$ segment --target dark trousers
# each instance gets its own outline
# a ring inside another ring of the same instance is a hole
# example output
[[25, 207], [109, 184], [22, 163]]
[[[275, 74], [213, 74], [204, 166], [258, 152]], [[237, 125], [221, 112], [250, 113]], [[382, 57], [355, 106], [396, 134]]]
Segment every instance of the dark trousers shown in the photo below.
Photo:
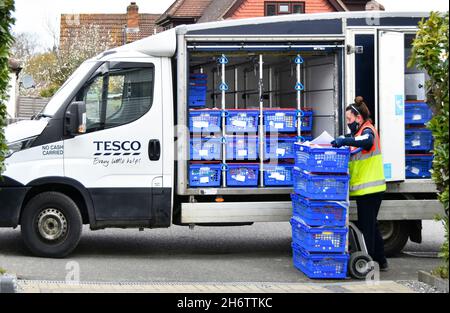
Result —
[[357, 205], [358, 219], [357, 225], [363, 234], [368, 251], [373, 260], [379, 263], [381, 266], [387, 262], [384, 252], [384, 243], [381, 234], [379, 230], [377, 218], [378, 214], [384, 194], [384, 192], [355, 197]]

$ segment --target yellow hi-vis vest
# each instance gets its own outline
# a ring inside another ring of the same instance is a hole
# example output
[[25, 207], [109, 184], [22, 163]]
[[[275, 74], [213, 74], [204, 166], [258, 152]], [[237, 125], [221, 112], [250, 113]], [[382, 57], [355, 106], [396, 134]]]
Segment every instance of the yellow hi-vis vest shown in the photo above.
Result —
[[[349, 165], [350, 179], [350, 196], [359, 196], [386, 191], [386, 186], [380, 141], [378, 133], [371, 123], [368, 121], [362, 125], [355, 136], [360, 136], [365, 128], [370, 128], [374, 134], [374, 142], [370, 151], [363, 150], [356, 154], [351, 156]], [[357, 148], [352, 147], [352, 151]]]

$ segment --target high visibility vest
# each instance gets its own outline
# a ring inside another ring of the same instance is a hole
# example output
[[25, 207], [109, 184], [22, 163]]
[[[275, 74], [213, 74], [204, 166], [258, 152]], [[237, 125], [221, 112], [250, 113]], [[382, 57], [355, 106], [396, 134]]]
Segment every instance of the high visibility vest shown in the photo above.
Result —
[[[349, 165], [350, 179], [350, 196], [358, 196], [386, 191], [386, 183], [384, 173], [384, 169], [381, 150], [380, 139], [378, 133], [372, 124], [367, 120], [361, 127], [356, 134], [355, 137], [360, 136], [366, 128], [371, 129], [374, 134], [374, 141], [373, 145], [369, 151], [363, 150], [351, 156]], [[352, 147], [352, 151], [358, 148]]]

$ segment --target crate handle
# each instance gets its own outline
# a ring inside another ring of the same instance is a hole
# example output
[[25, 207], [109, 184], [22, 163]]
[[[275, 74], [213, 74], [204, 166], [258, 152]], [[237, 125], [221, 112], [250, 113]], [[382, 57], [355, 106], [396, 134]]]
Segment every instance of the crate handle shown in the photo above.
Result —
[[297, 136], [297, 141], [304, 142], [305, 142], [306, 139], [302, 136]]
[[228, 165], [223, 163], [222, 164], [221, 170], [224, 171], [228, 171], [229, 169]]
[[229, 116], [229, 112], [225, 110], [223, 111], [222, 112], [222, 117], [226, 117], [225, 118]]

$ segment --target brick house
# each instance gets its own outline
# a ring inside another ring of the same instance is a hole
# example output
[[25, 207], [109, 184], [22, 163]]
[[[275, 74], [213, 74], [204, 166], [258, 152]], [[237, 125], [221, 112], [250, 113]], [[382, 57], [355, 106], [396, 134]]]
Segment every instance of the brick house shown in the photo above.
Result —
[[[156, 21], [157, 25], [166, 29], [174, 27], [181, 24], [188, 24], [200, 22], [221, 21], [219, 20], [246, 18], [301, 13], [320, 13], [344, 11], [364, 11], [368, 3], [376, 1], [360, 0], [256, 0], [176, 0], [162, 16]], [[370, 9], [382, 9], [381, 6], [375, 6]]]
[[156, 14], [139, 13], [139, 8], [136, 2], [131, 2], [126, 9], [126, 13], [120, 14], [61, 14], [60, 31], [60, 47], [64, 48], [65, 44], [85, 25], [94, 25], [99, 26], [100, 31], [106, 35], [110, 35], [115, 46], [119, 46], [131, 42], [147, 37], [154, 34], [160, 30], [155, 23], [160, 15]]

